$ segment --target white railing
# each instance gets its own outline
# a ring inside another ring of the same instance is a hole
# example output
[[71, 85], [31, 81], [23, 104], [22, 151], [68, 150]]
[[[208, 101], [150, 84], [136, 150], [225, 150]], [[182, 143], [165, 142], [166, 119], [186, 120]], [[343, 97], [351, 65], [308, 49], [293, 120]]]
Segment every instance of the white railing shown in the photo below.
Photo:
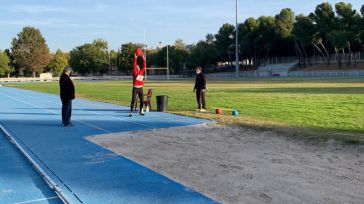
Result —
[[[19, 78], [0, 78], [0, 82], [14, 82], [12, 83], [19, 82], [41, 82], [54, 81], [58, 81], [60, 77], [46, 78], [39, 78], [28, 77], [30, 78], [25, 77], [21, 77]], [[88, 77], [70, 77], [74, 80], [87, 81], [108, 80], [132, 80], [132, 76], [90, 76]], [[182, 76], [178, 75], [168, 75], [170, 76], [162, 75], [148, 75], [148, 80], [160, 80], [175, 79], [179, 79], [183, 78]]]
[[42, 78], [38, 78], [28, 77], [30, 78], [25, 77], [22, 77], [18, 78], [0, 78], [0, 82], [34, 82], [47, 81], [58, 80], [58, 77], [57, 79], [55, 78], [50, 78], [46, 79]]
[[[279, 76], [296, 77], [329, 77], [333, 78], [340, 77], [364, 77], [364, 70], [341, 70], [333, 71], [289, 71], [287, 75], [281, 75]], [[132, 76], [96, 76], [92, 77], [72, 77], [73, 80], [82, 81], [107, 81], [128, 80], [132, 80]], [[50, 79], [30, 78], [0, 78], [0, 83], [8, 83], [31, 82], [55, 82], [59, 80], [59, 77], [54, 77]], [[248, 78], [269, 77], [273, 77], [272, 72], [262, 71], [242, 71], [238, 74], [240, 78]], [[205, 74], [209, 78], [215, 79], [230, 78], [236, 78], [235, 72], [225, 72], [221, 73]], [[152, 76], [148, 76], [148, 80], [168, 80], [167, 76], [163, 75], [156, 75]], [[191, 79], [192, 77], [176, 75], [170, 75], [168, 79], [175, 80]]]
[[[73, 80], [82, 80], [86, 81], [101, 80], [132, 80], [132, 76], [94, 76], [90, 77], [72, 77]], [[184, 78], [180, 75], [168, 75], [170, 76], [164, 75], [148, 75], [148, 80], [162, 80], [173, 79], [177, 79]]]

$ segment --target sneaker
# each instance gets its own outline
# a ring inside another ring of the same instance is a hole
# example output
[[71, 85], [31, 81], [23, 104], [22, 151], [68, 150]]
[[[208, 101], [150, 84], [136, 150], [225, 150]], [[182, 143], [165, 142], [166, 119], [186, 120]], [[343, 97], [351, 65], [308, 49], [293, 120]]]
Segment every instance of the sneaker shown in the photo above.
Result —
[[142, 116], [145, 116], [144, 111], [142, 109], [139, 114]]
[[130, 117], [132, 117], [132, 113], [130, 111], [129, 116]]
[[207, 112], [207, 110], [205, 109], [200, 109], [200, 112]]

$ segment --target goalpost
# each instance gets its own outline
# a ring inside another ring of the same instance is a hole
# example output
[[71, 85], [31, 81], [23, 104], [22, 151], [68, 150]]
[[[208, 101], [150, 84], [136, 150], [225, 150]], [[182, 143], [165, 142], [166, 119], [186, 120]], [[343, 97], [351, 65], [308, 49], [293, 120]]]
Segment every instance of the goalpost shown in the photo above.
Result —
[[[167, 58], [166, 63], [167, 67], [159, 67], [153, 68], [155, 67], [147, 68], [146, 67], [145, 75], [145, 79], [146, 81], [148, 77], [147, 74], [148, 76], [148, 71], [149, 69], [152, 73], [153, 70], [166, 70], [166, 76], [168, 81], [170, 79], [169, 70], [169, 46], [167, 43]], [[146, 29], [144, 26], [144, 38], [143, 49], [145, 58], [147, 59], [147, 52], [146, 35]], [[168, 37], [168, 33], [167, 31], [167, 35]]]

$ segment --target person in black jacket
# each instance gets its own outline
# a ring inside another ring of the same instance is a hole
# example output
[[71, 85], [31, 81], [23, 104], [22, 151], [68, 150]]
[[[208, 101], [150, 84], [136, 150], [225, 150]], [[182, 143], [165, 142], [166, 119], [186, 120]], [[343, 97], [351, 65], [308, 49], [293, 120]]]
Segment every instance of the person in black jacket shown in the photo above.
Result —
[[194, 92], [196, 93], [196, 97], [199, 111], [204, 112], [206, 112], [206, 79], [203, 73], [202, 72], [203, 69], [201, 67], [197, 67], [196, 70], [196, 77], [195, 81]]
[[70, 77], [70, 75], [72, 72], [72, 68], [70, 67], [66, 67], [60, 77], [59, 83], [60, 89], [60, 96], [62, 103], [62, 122], [65, 127], [73, 126], [72, 125], [71, 121], [72, 107], [72, 100], [75, 99], [75, 88], [73, 83]]

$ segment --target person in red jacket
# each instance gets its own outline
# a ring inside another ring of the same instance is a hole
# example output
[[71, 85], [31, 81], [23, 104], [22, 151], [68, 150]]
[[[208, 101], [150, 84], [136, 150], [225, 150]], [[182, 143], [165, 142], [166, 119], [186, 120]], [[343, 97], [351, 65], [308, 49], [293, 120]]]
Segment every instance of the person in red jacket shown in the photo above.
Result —
[[133, 66], [133, 83], [132, 98], [130, 108], [130, 112], [129, 116], [131, 117], [133, 112], [137, 96], [139, 99], [140, 106], [139, 113], [140, 115], [144, 116], [144, 112], [143, 108], [144, 104], [144, 97], [143, 92], [144, 80], [143, 82], [144, 77], [144, 73], [146, 69], [146, 60], [144, 56], [143, 51], [139, 48], [137, 48], [135, 54]]

